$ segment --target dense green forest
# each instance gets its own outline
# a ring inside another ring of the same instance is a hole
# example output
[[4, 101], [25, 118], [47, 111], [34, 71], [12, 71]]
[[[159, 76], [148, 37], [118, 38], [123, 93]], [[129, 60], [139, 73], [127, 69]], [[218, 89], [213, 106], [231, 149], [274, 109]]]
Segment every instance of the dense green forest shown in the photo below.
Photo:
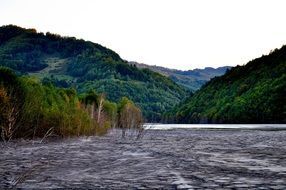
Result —
[[117, 53], [98, 44], [70, 37], [62, 37], [58, 35], [47, 32], [46, 34], [39, 33], [34, 29], [26, 29], [11, 25], [0, 27], [0, 65], [11, 68], [19, 75], [29, 75], [41, 79], [44, 84], [52, 83], [58, 87], [68, 88], [73, 86], [80, 94], [95, 90], [99, 93], [104, 93], [107, 98], [112, 101], [119, 101], [121, 97], [126, 96], [136, 103], [135, 104], [141, 108], [145, 117], [150, 121], [157, 121], [161, 119], [161, 113], [170, 109], [182, 100], [189, 95], [189, 91], [173, 82], [171, 79], [148, 69], [140, 69], [135, 66], [127, 64], [127, 61], [122, 60]]
[[276, 49], [269, 54], [253, 60], [243, 66], [238, 66], [228, 70], [226, 74], [220, 77], [216, 77], [203, 86], [200, 90], [183, 102], [170, 112], [166, 114], [166, 121], [182, 123], [286, 123], [286, 46], [283, 46], [280, 50]]
[[20, 77], [16, 76], [10, 69], [0, 67], [0, 132], [2, 140], [7, 141], [13, 138], [23, 137], [26, 138], [43, 137], [51, 134], [62, 137], [68, 136], [91, 135], [105, 133], [110, 127], [127, 128], [137, 128], [143, 123], [143, 119], [140, 109], [136, 107], [134, 103], [126, 97], [122, 97], [120, 101], [116, 103], [107, 100], [103, 94], [99, 94], [94, 91], [90, 91], [84, 95], [79, 96], [75, 89], [68, 89], [55, 87], [51, 82], [44, 85], [36, 78], [26, 77], [28, 76]]

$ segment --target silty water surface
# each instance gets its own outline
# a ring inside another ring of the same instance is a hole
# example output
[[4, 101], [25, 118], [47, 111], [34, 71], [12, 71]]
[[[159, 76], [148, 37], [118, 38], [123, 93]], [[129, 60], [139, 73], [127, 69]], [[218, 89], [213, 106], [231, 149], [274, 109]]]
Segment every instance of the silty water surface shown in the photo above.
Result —
[[142, 139], [136, 141], [129, 138], [124, 140], [120, 138], [119, 131], [115, 130], [103, 137], [81, 137], [42, 143], [19, 140], [6, 144], [0, 144], [0, 188], [45, 189], [70, 188], [95, 189], [211, 189], [286, 189], [286, 130], [271, 130], [230, 128], [218, 129], [209, 128], [181, 129], [174, 127], [169, 130], [148, 130]]

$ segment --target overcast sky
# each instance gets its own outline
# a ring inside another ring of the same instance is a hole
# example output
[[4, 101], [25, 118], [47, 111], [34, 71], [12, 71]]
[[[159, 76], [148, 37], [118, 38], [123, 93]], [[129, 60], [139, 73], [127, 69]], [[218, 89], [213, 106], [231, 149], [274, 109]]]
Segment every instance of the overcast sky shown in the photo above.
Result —
[[271, 49], [279, 48], [286, 43], [286, 26], [285, 22], [286, 16], [286, 1], [280, 0], [175, 0], [0, 0], [0, 25], [14, 24], [23, 27], [34, 28], [42, 32], [51, 32], [66, 36], [73, 36], [101, 44], [117, 52], [124, 59], [149, 64], [186, 70], [195, 68], [214, 67], [229, 65], [245, 64], [246, 62], [263, 54], [268, 54]]

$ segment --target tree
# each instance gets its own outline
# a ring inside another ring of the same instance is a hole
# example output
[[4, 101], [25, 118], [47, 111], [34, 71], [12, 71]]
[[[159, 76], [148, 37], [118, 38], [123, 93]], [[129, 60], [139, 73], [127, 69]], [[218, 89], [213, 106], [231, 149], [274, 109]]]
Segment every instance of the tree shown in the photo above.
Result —
[[[84, 104], [86, 109], [90, 110], [89, 112], [90, 114], [90, 116], [93, 120], [94, 118], [94, 113], [95, 107], [97, 103], [98, 99], [98, 97], [97, 93], [93, 90], [94, 91], [89, 91], [89, 93], [83, 98], [83, 102]], [[89, 105], [91, 105], [90, 109], [88, 109]]]
[[115, 128], [117, 124], [117, 104], [109, 101], [107, 100], [105, 100], [104, 103], [103, 108], [105, 112], [105, 113], [110, 121], [111, 123], [111, 127]]
[[105, 97], [105, 96], [106, 95], [102, 94], [98, 96], [97, 103], [98, 106], [97, 111], [97, 122], [101, 127], [102, 121], [101, 122], [101, 117], [103, 110], [103, 105]]
[[138, 132], [138, 138], [139, 136], [143, 130], [143, 125], [142, 127], [143, 122], [143, 118], [141, 110], [137, 107], [136, 107], [134, 103], [126, 97], [123, 97], [119, 103], [119, 119], [118, 124], [120, 129], [121, 127], [122, 131], [122, 138], [125, 138], [126, 134], [126, 130], [130, 129], [139, 131]]
[[1, 106], [0, 118], [1, 136], [3, 141], [9, 140], [11, 139], [18, 126], [17, 125], [19, 122], [21, 117], [21, 113], [24, 101], [24, 92], [20, 83], [20, 82], [17, 77], [10, 69], [4, 68], [0, 68], [0, 108]]

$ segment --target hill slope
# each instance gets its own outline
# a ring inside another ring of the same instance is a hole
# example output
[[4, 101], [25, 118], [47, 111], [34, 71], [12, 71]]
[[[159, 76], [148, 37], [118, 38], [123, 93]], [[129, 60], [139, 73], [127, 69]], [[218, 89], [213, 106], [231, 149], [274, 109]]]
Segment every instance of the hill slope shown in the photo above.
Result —
[[37, 33], [35, 29], [26, 29], [11, 25], [0, 27], [0, 65], [9, 67], [21, 74], [27, 74], [32, 75], [41, 79], [45, 82], [52, 82], [61, 87], [75, 87], [81, 94], [95, 88], [97, 92], [105, 93], [108, 98], [113, 101], [118, 101], [120, 97], [127, 96], [143, 109], [144, 116], [151, 120], [158, 120], [163, 112], [169, 109], [187, 96], [189, 92], [166, 77], [148, 69], [140, 69], [135, 66], [128, 65], [126, 61], [122, 60], [117, 53], [98, 44], [70, 37], [62, 37], [58, 35], [49, 33]]
[[286, 123], [286, 46], [283, 46], [281, 49], [273, 51], [268, 55], [253, 60], [244, 66], [238, 66], [233, 68], [224, 75], [211, 80], [192, 96], [175, 108], [172, 112], [167, 114], [169, 121], [184, 123]]
[[216, 76], [220, 76], [224, 74], [225, 74], [226, 70], [232, 68], [229, 66], [219, 67], [217, 68], [207, 67], [203, 69], [197, 69], [185, 71], [173, 69], [171, 69], [159, 66], [150, 65], [134, 62], [129, 62], [130, 65], [135, 65], [139, 68], [147, 68], [153, 71], [160, 73], [165, 76], [167, 76], [176, 83], [187, 88], [188, 89], [192, 91], [196, 91], [197, 90], [204, 84], [212, 78]]

